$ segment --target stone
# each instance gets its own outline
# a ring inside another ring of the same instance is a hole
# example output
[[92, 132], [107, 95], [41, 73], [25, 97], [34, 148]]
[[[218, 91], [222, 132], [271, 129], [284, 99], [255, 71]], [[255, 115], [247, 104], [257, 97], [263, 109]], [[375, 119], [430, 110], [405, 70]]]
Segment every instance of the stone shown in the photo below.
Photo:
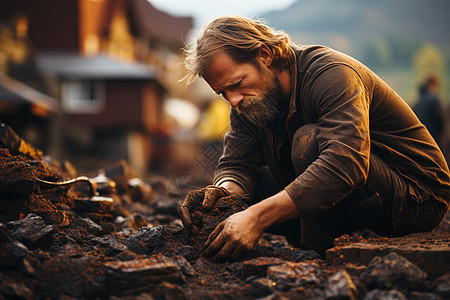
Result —
[[43, 219], [39, 216], [31, 213], [21, 220], [8, 222], [7, 225], [8, 229], [11, 231], [11, 235], [16, 239], [28, 246], [32, 245], [44, 238], [55, 230], [53, 225], [46, 225]]
[[379, 299], [388, 300], [407, 300], [407, 299], [404, 294], [399, 291], [395, 290], [389, 290], [391, 291], [375, 289], [377, 290], [373, 290], [366, 294], [366, 295], [363, 300], [381, 300]]
[[126, 245], [125, 245], [115, 240], [110, 240], [106, 246], [105, 249], [105, 255], [110, 256], [115, 256], [129, 249], [128, 248]]
[[108, 272], [106, 280], [106, 285], [114, 294], [123, 295], [137, 294], [148, 291], [155, 287], [158, 284], [164, 281], [169, 282], [176, 282], [181, 280], [181, 272], [180, 268], [175, 260], [162, 256], [155, 256], [150, 258], [121, 262], [114, 261], [105, 263]]
[[268, 247], [257, 244], [253, 250], [249, 251], [246, 257], [270, 257], [281, 258], [279, 259], [295, 262], [299, 262], [307, 260], [322, 259], [322, 256], [314, 250], [308, 250], [292, 247]]
[[438, 283], [435, 289], [435, 293], [445, 299], [450, 299], [450, 272], [439, 278], [437, 280]]
[[138, 230], [142, 227], [144, 227], [148, 225], [145, 219], [139, 214], [133, 214], [126, 217], [118, 216], [114, 222], [119, 226], [117, 227], [123, 230], [123, 229], [128, 228], [132, 229], [134, 231]]
[[127, 181], [128, 188], [128, 193], [130, 196], [132, 201], [137, 202], [150, 202], [152, 198], [153, 194], [153, 190], [152, 187], [144, 182], [139, 178], [132, 178]]
[[356, 300], [358, 296], [358, 291], [349, 274], [345, 270], [341, 270], [329, 278], [326, 283], [325, 291], [325, 295], [326, 299], [341, 299]]
[[276, 286], [276, 283], [271, 280], [267, 278], [259, 278], [252, 280], [250, 283], [250, 292], [253, 297], [258, 298], [266, 297], [274, 293], [274, 286]]
[[257, 258], [245, 261], [244, 262], [242, 266], [242, 278], [247, 278], [251, 276], [254, 276], [258, 278], [267, 276], [267, 271], [270, 266], [278, 265], [286, 263], [286, 261], [277, 258], [263, 257], [259, 257]]
[[144, 242], [134, 237], [135, 236], [131, 236], [127, 238], [126, 238], [124, 242], [122, 243], [127, 246], [128, 250], [136, 254], [147, 254], [150, 252], [148, 248]]
[[6, 227], [3, 223], [0, 223], [0, 242], [4, 242], [6, 241], [10, 242], [14, 241], [14, 239], [13, 237]]
[[114, 165], [105, 168], [105, 176], [106, 176], [111, 179], [116, 183], [116, 189], [119, 194], [123, 194], [128, 191], [128, 180], [134, 177], [130, 168], [128, 164], [125, 160], [120, 160], [119, 162]]
[[383, 257], [377, 256], [371, 261], [366, 270], [361, 276], [361, 281], [366, 284], [370, 288], [390, 289], [395, 288], [402, 289], [406, 289], [414, 287], [416, 288], [421, 286], [428, 275], [406, 259], [393, 252]]
[[174, 258], [177, 264], [180, 268], [182, 272], [185, 276], [193, 277], [198, 274], [197, 273], [197, 272], [192, 266], [186, 259], [185, 257], [181, 256], [175, 256]]
[[90, 233], [94, 235], [98, 235], [102, 230], [102, 227], [90, 219], [88, 218], [80, 218], [74, 222], [75, 224], [85, 229]]
[[108, 214], [114, 211], [114, 202], [113, 198], [109, 197], [97, 196], [87, 197], [76, 199], [74, 201], [74, 210], [77, 212], [86, 212], [104, 214]]
[[162, 237], [164, 228], [161, 224], [157, 226], [153, 227], [143, 227], [138, 230], [134, 236], [135, 238], [144, 242], [149, 249], [152, 249], [158, 246], [161, 246], [163, 243]]
[[276, 265], [270, 266], [267, 271], [267, 277], [275, 282], [279, 285], [293, 285], [295, 286], [307, 284], [319, 284], [320, 282], [321, 268], [317, 263], [313, 262], [298, 262], [300, 263], [287, 262], [287, 263]]
[[9, 267], [13, 266], [22, 261], [25, 256], [26, 256], [28, 252], [28, 248], [24, 245], [18, 241], [10, 241], [6, 242], [0, 242], [0, 267]]

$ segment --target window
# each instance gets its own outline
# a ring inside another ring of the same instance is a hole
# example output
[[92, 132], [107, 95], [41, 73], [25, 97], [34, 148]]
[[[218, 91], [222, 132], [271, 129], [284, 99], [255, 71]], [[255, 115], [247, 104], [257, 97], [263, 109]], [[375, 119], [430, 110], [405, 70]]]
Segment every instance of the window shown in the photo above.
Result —
[[98, 113], [104, 108], [103, 85], [101, 82], [91, 81], [83, 81], [79, 80], [77, 81], [71, 81], [64, 84], [63, 89], [63, 106], [66, 111], [72, 113]]

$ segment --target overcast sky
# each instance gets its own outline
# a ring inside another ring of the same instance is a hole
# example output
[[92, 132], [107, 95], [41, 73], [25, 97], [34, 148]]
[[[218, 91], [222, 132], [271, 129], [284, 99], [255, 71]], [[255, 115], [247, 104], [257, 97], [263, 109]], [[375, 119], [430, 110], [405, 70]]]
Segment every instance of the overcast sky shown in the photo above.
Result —
[[249, 17], [259, 17], [260, 14], [268, 11], [282, 9], [287, 7], [296, 0], [149, 0], [155, 7], [173, 15], [180, 16], [194, 16], [195, 28], [198, 29], [211, 18], [214, 17], [226, 14], [237, 14]]

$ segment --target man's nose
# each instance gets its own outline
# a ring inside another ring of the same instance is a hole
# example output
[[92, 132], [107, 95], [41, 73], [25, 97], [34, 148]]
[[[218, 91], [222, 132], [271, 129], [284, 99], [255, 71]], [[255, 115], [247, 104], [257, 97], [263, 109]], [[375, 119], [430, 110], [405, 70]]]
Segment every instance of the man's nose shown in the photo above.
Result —
[[228, 92], [227, 91], [226, 96], [231, 106], [234, 107], [238, 106], [239, 103], [243, 100], [244, 100], [244, 96], [241, 93], [237, 92]]

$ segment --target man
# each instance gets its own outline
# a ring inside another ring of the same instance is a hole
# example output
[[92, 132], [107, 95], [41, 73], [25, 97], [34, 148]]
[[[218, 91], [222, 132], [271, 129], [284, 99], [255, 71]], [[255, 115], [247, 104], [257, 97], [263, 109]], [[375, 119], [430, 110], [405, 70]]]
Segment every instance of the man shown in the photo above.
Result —
[[432, 136], [439, 145], [441, 144], [442, 133], [444, 129], [444, 117], [442, 111], [441, 105], [438, 96], [439, 88], [439, 84], [437, 76], [431, 73], [419, 87], [419, 99], [414, 107], [414, 111], [418, 117], [421, 122], [426, 126]]
[[205, 244], [204, 255], [219, 261], [237, 259], [246, 251], [254, 247], [265, 230], [279, 225], [287, 236], [299, 240], [296, 245], [323, 253], [332, 246], [336, 237], [362, 228], [371, 229], [380, 235], [405, 235], [413, 232], [430, 231], [440, 223], [449, 206], [450, 186], [448, 166], [438, 146], [407, 104], [384, 82], [361, 63], [343, 54], [322, 46], [295, 46], [284, 32], [276, 32], [257, 21], [237, 16], [224, 16], [214, 20], [206, 26], [194, 44], [187, 47], [185, 59], [189, 83], [197, 76], [202, 77], [216, 93], [221, 95], [231, 104], [230, 129], [224, 140], [224, 151], [215, 173], [214, 184], [195, 192], [202, 199], [194, 199], [192, 194], [188, 195], [180, 206], [182, 221], [188, 230], [196, 230], [190, 219], [195, 202], [202, 201], [204, 207], [212, 207], [217, 199], [229, 194], [249, 194], [252, 200], [249, 208], [231, 216], [216, 227]]

